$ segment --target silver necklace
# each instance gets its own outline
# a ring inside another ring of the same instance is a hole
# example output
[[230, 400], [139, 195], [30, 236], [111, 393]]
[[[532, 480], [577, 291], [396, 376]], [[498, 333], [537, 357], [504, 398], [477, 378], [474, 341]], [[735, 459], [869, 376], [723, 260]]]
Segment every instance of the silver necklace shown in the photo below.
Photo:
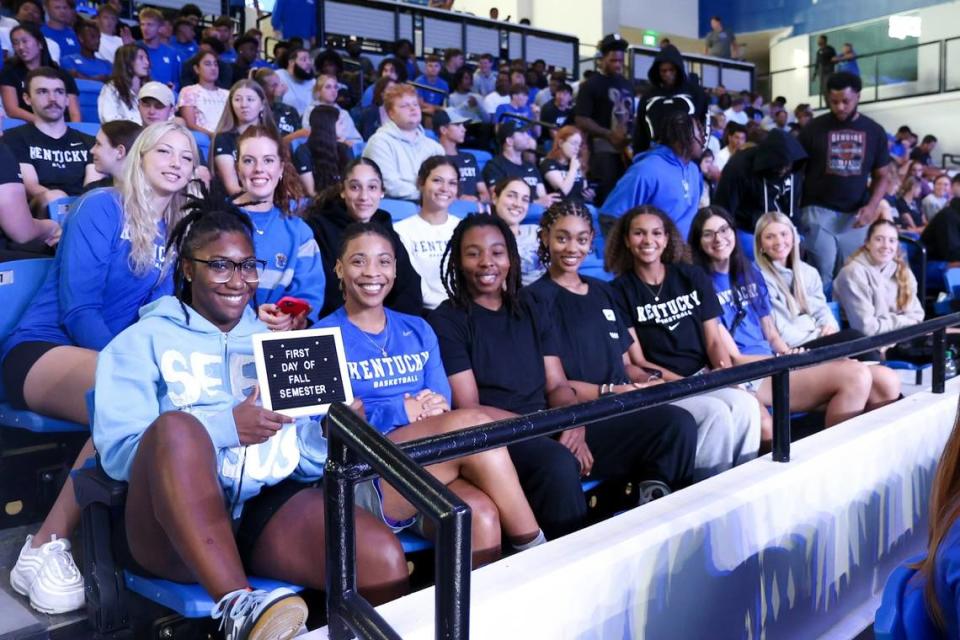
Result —
[[376, 343], [365, 330], [360, 329], [361, 333], [375, 348], [381, 352], [383, 359], [388, 357], [386, 346], [387, 347], [389, 340], [389, 334], [387, 330], [388, 326], [388, 320], [385, 316], [384, 332], [387, 335], [382, 346]]
[[661, 293], [665, 282], [666, 270], [664, 266], [664, 271], [663, 276], [656, 291], [642, 278], [638, 278], [640, 281], [648, 290], [654, 298], [655, 302], [659, 302], [659, 297]]

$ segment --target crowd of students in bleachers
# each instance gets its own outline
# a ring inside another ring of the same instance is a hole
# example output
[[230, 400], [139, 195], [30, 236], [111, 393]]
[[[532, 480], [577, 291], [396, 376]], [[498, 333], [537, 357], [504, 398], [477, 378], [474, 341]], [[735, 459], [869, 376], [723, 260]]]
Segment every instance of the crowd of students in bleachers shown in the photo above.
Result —
[[[481, 56], [472, 72], [458, 49], [420, 61], [405, 41], [374, 70], [354, 42], [344, 55], [325, 50], [314, 59], [295, 37], [276, 46], [273, 66], [258, 58], [259, 32], [235, 38], [230, 18], [216, 19], [196, 42], [201, 16], [188, 4], [174, 18], [149, 8], [138, 12], [141, 41], [116, 23], [116, 9], [104, 4], [95, 22], [77, 21], [67, 0], [46, 0], [47, 24], [35, 25], [35, 0], [21, 0], [0, 84], [6, 114], [26, 123], [5, 131], [0, 146], [0, 251], [4, 260], [47, 254], [57, 247], [48, 277], [0, 353], [6, 398], [17, 408], [93, 426], [78, 464], [97, 452], [108, 475], [129, 483], [125, 560], [144, 574], [202, 583], [234, 637], [255, 637], [266, 623], [297, 630], [306, 615], [302, 599], [285, 590], [249, 593], [246, 571], [322, 589], [322, 554], [307, 553], [325, 538], [318, 488], [326, 447], [316, 422], [291, 419], [258, 406], [255, 382], [246, 372], [255, 331], [340, 327], [358, 410], [391, 440], [404, 441], [641, 388], [755, 360], [920, 323], [924, 314], [916, 279], [899, 253], [898, 232], [955, 223], [960, 207], [930, 158], [932, 138], [913, 148], [908, 128], [891, 137], [857, 110], [858, 83], [839, 73], [829, 81], [831, 112], [814, 119], [800, 106], [792, 123], [783, 103], [702, 90], [670, 47], [656, 60], [641, 96], [622, 75], [625, 40], [613, 34], [601, 41], [598, 70], [573, 88], [562, 71]], [[474, 563], [496, 560], [504, 545], [521, 550], [585, 526], [582, 476], [657, 481], [674, 491], [755, 457], [771, 445], [771, 381], [759, 380], [639, 412], [430, 467], [431, 472], [472, 506]], [[24, 544], [10, 582], [39, 609], [57, 613], [83, 606], [83, 583], [68, 549], [80, 517], [68, 483], [45, 522]], [[378, 602], [406, 589], [406, 569], [393, 530], [430, 530], [392, 486], [374, 480], [357, 488], [360, 588]], [[827, 427], [898, 399], [899, 377], [883, 365], [846, 359], [791, 373], [791, 410], [824, 412]], [[74, 78], [105, 80], [97, 103], [102, 124], [94, 138], [69, 126], [79, 119]], [[65, 229], [45, 217], [50, 204], [75, 195]], [[824, 285], [829, 282], [851, 328], [842, 330], [827, 303]], [[306, 300], [309, 310], [291, 316], [276, 305], [287, 294]], [[584, 269], [605, 243], [604, 269]], [[399, 219], [396, 200], [409, 200], [416, 213]], [[96, 388], [94, 416], [87, 415], [86, 391]], [[343, 73], [346, 57], [369, 77]], [[827, 142], [851, 144], [849, 155], [836, 154]], [[60, 66], [51, 57], [49, 41], [60, 45]], [[112, 65], [96, 57], [113, 45]], [[195, 135], [210, 142], [204, 158]]]

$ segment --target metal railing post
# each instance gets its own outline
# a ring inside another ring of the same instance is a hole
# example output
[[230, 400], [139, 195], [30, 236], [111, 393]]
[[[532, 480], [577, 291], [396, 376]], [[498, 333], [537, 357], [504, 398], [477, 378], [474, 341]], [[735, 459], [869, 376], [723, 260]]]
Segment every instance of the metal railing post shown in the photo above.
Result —
[[932, 390], [933, 393], [944, 393], [945, 389], [946, 369], [946, 342], [945, 338], [946, 328], [935, 331], [933, 335], [933, 357]]
[[789, 369], [775, 374], [772, 378], [773, 410], [773, 460], [777, 462], [789, 462], [790, 458], [791, 436], [791, 419], [789, 401], [790, 392], [789, 387]]
[[329, 637], [333, 640], [347, 640], [353, 636], [345, 621], [345, 607], [349, 594], [356, 591], [354, 496], [352, 483], [346, 473], [350, 452], [341, 437], [331, 429], [328, 435], [328, 459], [324, 474], [326, 533], [326, 585]]
[[471, 555], [470, 524], [471, 515], [469, 511], [456, 511], [441, 518], [437, 534], [435, 558], [435, 584], [439, 587], [435, 589], [436, 637], [450, 639], [468, 638], [469, 629], [469, 619]]

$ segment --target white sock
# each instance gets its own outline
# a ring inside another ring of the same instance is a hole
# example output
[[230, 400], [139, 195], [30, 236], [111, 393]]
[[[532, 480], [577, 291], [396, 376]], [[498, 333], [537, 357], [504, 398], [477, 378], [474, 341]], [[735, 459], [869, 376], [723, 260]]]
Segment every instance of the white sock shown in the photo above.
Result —
[[528, 542], [521, 544], [512, 544], [513, 550], [520, 552], [543, 544], [547, 541], [542, 530], [538, 530], [537, 536]]

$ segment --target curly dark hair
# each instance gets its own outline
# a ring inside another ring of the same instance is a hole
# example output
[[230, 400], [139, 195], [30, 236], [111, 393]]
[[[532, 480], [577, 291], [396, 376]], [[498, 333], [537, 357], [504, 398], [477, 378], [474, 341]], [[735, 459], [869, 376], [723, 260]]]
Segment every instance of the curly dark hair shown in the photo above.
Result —
[[187, 201], [183, 208], [185, 215], [173, 228], [166, 245], [167, 255], [172, 257], [174, 292], [179, 301], [189, 325], [189, 315], [186, 310], [186, 305], [192, 305], [191, 282], [186, 279], [183, 273], [183, 261], [192, 257], [199, 248], [224, 233], [240, 233], [247, 237], [253, 247], [253, 225], [249, 217], [238, 207], [234, 204], [223, 190], [216, 186], [210, 192], [199, 183], [200, 196], [186, 195]]
[[441, 275], [444, 288], [452, 304], [458, 308], [469, 312], [472, 300], [462, 269], [462, 248], [464, 235], [471, 229], [488, 226], [497, 228], [504, 237], [510, 264], [503, 293], [503, 300], [510, 313], [517, 313], [519, 306], [519, 293], [521, 286], [521, 267], [519, 253], [515, 237], [507, 224], [496, 216], [485, 214], [470, 214], [461, 220], [455, 229], [441, 259]]
[[652, 205], [642, 205], [628, 211], [620, 217], [607, 238], [605, 256], [605, 269], [619, 276], [632, 270], [634, 266], [634, 258], [627, 245], [630, 227], [634, 219], [642, 215], [653, 215], [661, 221], [667, 236], [667, 244], [660, 258], [662, 264], [691, 263], [690, 249], [683, 240], [676, 226], [666, 213]]
[[542, 264], [549, 268], [550, 260], [549, 239], [545, 242], [544, 237], [549, 238], [550, 229], [561, 217], [576, 216], [586, 221], [590, 228], [591, 235], [595, 233], [592, 216], [588, 208], [581, 202], [565, 200], [553, 204], [544, 212], [540, 220], [538, 238], [539, 244], [537, 254]]
[[695, 127], [696, 123], [695, 118], [685, 111], [676, 110], [665, 114], [660, 122], [658, 134], [658, 141], [664, 146], [680, 150], [680, 156], [691, 157], [696, 139]]

